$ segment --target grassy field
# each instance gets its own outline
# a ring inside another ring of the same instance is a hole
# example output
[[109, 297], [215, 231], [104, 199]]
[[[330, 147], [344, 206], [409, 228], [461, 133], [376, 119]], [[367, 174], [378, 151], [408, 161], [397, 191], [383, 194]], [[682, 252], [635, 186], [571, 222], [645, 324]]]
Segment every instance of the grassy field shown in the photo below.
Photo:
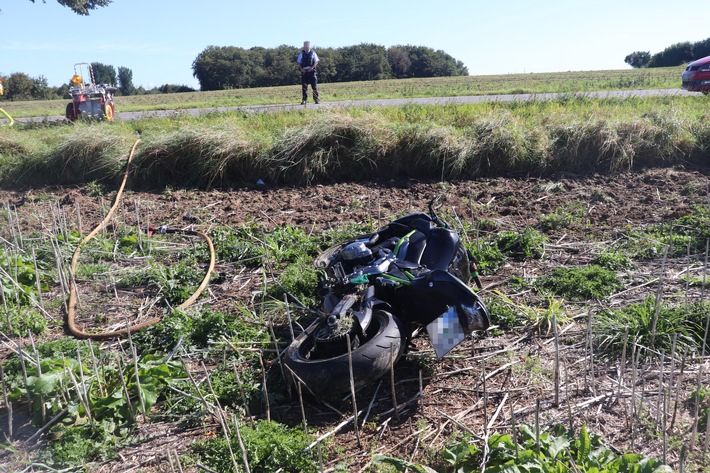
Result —
[[216, 113], [200, 117], [181, 116], [165, 119], [148, 119], [126, 122], [66, 125], [24, 125], [6, 129], [0, 139], [0, 182], [9, 185], [75, 184], [95, 180], [108, 183], [117, 179], [126, 148], [139, 136], [142, 141], [136, 156], [134, 186], [227, 186], [249, 184], [261, 178], [271, 183], [299, 184], [390, 178], [467, 179], [485, 176], [549, 175], [561, 172], [576, 174], [621, 172], [650, 166], [705, 165], [710, 144], [710, 124], [705, 96], [661, 97], [601, 100], [566, 96], [557, 100], [436, 106], [411, 106], [367, 109], [300, 111], [263, 114], [243, 113]]
[[[394, 98], [433, 97], [503, 94], [587, 92], [593, 91], [679, 88], [682, 67], [663, 68], [553, 73], [538, 73], [393, 80], [365, 82], [321, 84], [321, 93], [324, 101]], [[293, 86], [172, 94], [160, 94], [140, 96], [116, 97], [116, 105], [119, 112], [154, 110], [293, 103], [300, 101], [300, 85]], [[13, 117], [48, 116], [64, 115], [67, 100], [12, 102], [0, 101], [0, 105]]]

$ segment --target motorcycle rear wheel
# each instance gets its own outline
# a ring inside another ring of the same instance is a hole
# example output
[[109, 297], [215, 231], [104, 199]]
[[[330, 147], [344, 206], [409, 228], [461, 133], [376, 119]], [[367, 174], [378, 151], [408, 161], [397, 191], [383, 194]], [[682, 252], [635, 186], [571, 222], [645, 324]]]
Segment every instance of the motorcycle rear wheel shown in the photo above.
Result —
[[[288, 348], [285, 357], [285, 363], [298, 379], [292, 376], [294, 382], [301, 381], [317, 397], [347, 392], [350, 388], [350, 376], [349, 361], [347, 352], [328, 358], [310, 359], [309, 354], [314, 347], [315, 334], [324, 321], [317, 321], [296, 338]], [[391, 313], [381, 310], [376, 310], [359, 346], [352, 351], [352, 361], [354, 385], [358, 389], [378, 379], [387, 373], [401, 356], [404, 347], [401, 324]]]

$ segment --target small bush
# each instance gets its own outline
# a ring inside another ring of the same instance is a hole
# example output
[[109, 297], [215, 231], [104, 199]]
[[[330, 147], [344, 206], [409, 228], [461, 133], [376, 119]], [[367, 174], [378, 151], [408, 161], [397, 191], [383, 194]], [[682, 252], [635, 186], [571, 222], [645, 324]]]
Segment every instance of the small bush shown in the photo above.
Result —
[[117, 448], [116, 439], [100, 427], [93, 428], [87, 424], [67, 427], [55, 427], [52, 431], [53, 440], [47, 443], [47, 448], [39, 453], [39, 459], [56, 468], [85, 467], [94, 462], [108, 460], [116, 456]]
[[546, 237], [536, 230], [531, 228], [527, 228], [521, 232], [503, 232], [497, 237], [496, 241], [499, 251], [515, 260], [520, 261], [535, 259], [541, 259], [544, 254], [544, 244], [546, 241]]
[[544, 277], [537, 281], [536, 287], [550, 291], [559, 296], [572, 300], [580, 300], [601, 299], [621, 289], [623, 285], [614, 272], [596, 265], [591, 265], [586, 267], [576, 268], [555, 268], [549, 276]]
[[44, 316], [37, 311], [27, 307], [9, 307], [4, 317], [0, 317], [0, 331], [6, 334], [10, 334], [19, 337], [25, 337], [30, 332], [34, 335], [41, 335], [46, 331], [48, 324]]
[[470, 242], [466, 244], [466, 247], [470, 252], [477, 265], [480, 275], [484, 276], [492, 274], [505, 263], [506, 258], [502, 251], [498, 247], [497, 242], [488, 240], [489, 241]]
[[497, 325], [501, 328], [504, 329], [522, 326], [527, 320], [527, 312], [513, 302], [513, 301], [499, 293], [492, 293], [486, 300], [486, 305], [489, 311], [492, 325]]
[[[682, 352], [687, 348], [694, 353], [701, 349], [704, 332], [703, 326], [698, 323], [710, 309], [708, 302], [688, 306], [670, 307], [661, 303], [657, 305], [655, 297], [649, 297], [642, 302], [617, 310], [607, 310], [598, 315], [594, 327], [594, 339], [599, 353], [604, 357], [619, 356], [624, 348], [624, 340], [626, 336], [627, 354], [635, 344], [648, 348], [670, 352], [673, 344], [673, 340], [676, 336], [676, 352]], [[643, 351], [643, 358], [650, 356], [648, 351]]]
[[633, 263], [630, 258], [619, 251], [607, 250], [598, 255], [591, 260], [591, 263], [611, 271], [618, 271], [633, 268]]
[[[312, 439], [299, 428], [291, 428], [279, 423], [260, 420], [252, 424], [242, 423], [239, 428], [251, 473], [272, 473], [278, 470], [292, 472], [318, 472], [318, 465], [316, 460], [311, 454], [303, 452]], [[217, 471], [224, 473], [235, 471], [232, 460], [226, 440], [221, 434], [209, 440], [193, 444], [193, 449], [199, 456], [205, 465]], [[233, 452], [240, 452], [240, 448], [235, 427], [232, 427], [229, 441]], [[234, 455], [240, 470], [244, 467], [240, 454]]]
[[318, 305], [317, 294], [319, 283], [318, 271], [314, 268], [312, 258], [308, 256], [303, 256], [295, 262], [287, 266], [278, 278], [278, 284], [272, 285], [266, 290], [268, 295], [279, 300], [283, 300], [285, 291], [295, 296], [305, 305], [311, 307]]
[[558, 208], [551, 214], [542, 215], [539, 220], [540, 229], [545, 232], [567, 228], [579, 222], [586, 214], [586, 209], [581, 202], [574, 202], [562, 207]]

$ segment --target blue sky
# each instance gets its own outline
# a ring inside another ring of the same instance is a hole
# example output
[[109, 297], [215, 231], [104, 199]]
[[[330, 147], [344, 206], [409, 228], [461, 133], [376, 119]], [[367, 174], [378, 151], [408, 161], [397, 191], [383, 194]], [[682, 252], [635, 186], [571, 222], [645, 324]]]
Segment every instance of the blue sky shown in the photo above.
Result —
[[54, 87], [68, 81], [77, 62], [96, 62], [132, 68], [134, 83], [148, 88], [166, 83], [199, 86], [192, 76], [191, 63], [206, 46], [273, 47], [283, 44], [298, 46], [307, 38], [317, 46], [338, 47], [362, 43], [423, 45], [443, 50], [465, 63], [471, 75], [613, 69], [625, 69], [624, 56], [638, 50], [657, 52], [674, 43], [709, 38], [710, 0], [663, 1], [659, 0], [599, 0], [595, 2], [571, 0], [427, 0], [360, 0], [356, 2], [331, 1], [327, 2], [208, 0], [191, 1], [167, 0], [115, 0], [107, 7], [96, 10], [88, 17], [78, 16], [55, 1], [0, 0], [0, 73], [24, 72], [34, 77], [43, 75]]

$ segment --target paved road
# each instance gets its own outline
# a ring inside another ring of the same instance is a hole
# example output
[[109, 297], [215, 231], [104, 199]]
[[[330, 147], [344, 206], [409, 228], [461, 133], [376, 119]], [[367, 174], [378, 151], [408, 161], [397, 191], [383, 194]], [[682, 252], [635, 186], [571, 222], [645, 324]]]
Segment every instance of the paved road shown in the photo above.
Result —
[[[322, 102], [318, 105], [311, 103], [305, 106], [298, 104], [290, 104], [195, 108], [175, 110], [118, 112], [117, 117], [122, 120], [132, 120], [149, 117], [157, 117], [162, 118], [182, 114], [197, 116], [214, 112], [238, 111], [260, 113], [309, 109], [347, 108], [358, 107], [363, 108], [401, 106], [410, 104], [427, 105], [435, 105], [458, 104], [492, 102], [505, 102], [539, 100], [555, 100], [560, 98], [573, 96], [599, 99], [610, 98], [623, 98], [661, 96], [684, 96], [701, 95], [680, 89], [655, 89], [651, 90], [610, 91], [575, 93], [554, 93], [490, 95], [446, 97], [412, 98], [365, 100], [357, 100], [330, 102]], [[18, 118], [15, 122], [54, 121], [64, 120], [63, 116], [44, 117]], [[0, 120], [1, 124], [7, 120]]]

